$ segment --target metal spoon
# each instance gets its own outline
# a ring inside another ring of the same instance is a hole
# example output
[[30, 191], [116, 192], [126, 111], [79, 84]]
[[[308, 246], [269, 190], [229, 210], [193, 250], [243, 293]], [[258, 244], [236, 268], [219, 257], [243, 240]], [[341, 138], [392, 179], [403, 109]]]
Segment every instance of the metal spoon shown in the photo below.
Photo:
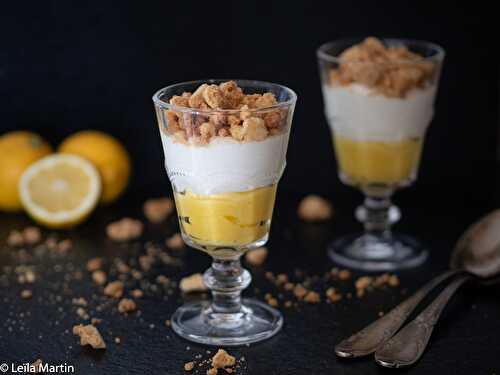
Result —
[[[490, 249], [500, 244], [500, 209], [488, 215], [469, 228], [457, 243], [451, 261], [451, 271], [446, 272], [434, 278], [410, 297], [382, 317], [355, 334], [339, 343], [335, 348], [335, 352], [338, 356], [351, 358], [363, 356], [373, 353], [395, 334], [426, 295], [443, 281], [447, 279], [462, 273], [466, 270], [475, 274], [488, 268], [488, 262], [479, 266], [475, 260], [488, 256], [492, 253]], [[497, 261], [500, 262], [500, 257], [496, 257]]]
[[462, 269], [467, 272], [456, 279], [442, 291], [438, 297], [412, 321], [406, 325], [403, 329], [384, 344], [376, 351], [375, 356], [376, 362], [385, 367], [403, 367], [412, 365], [421, 357], [427, 345], [434, 328], [444, 308], [459, 287], [468, 281], [475, 278], [481, 281], [487, 281], [500, 273], [500, 209], [485, 217], [467, 230], [458, 243], [451, 260], [451, 267], [455, 269]]

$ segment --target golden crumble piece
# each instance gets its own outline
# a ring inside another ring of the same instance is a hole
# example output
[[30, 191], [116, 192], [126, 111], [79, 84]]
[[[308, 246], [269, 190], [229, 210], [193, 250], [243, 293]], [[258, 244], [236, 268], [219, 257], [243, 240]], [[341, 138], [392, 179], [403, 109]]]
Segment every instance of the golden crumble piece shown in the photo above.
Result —
[[104, 294], [107, 296], [117, 299], [121, 298], [123, 294], [124, 288], [124, 284], [120, 281], [114, 281], [109, 283], [108, 283], [104, 289]]
[[336, 289], [332, 287], [331, 287], [326, 290], [326, 297], [327, 297], [329, 301], [334, 302], [334, 303], [339, 301], [342, 299], [342, 295], [336, 291]]
[[36, 244], [40, 242], [42, 237], [41, 232], [39, 228], [34, 226], [29, 226], [31, 227], [26, 227], [23, 231], [23, 235], [24, 243], [28, 245], [32, 245]]
[[241, 125], [242, 120], [239, 116], [233, 115], [228, 115], [227, 118], [227, 122], [229, 126], [237, 126]]
[[243, 121], [242, 127], [244, 134], [244, 141], [261, 141], [265, 139], [268, 135], [268, 131], [266, 127], [263, 119], [256, 117], [249, 117]]
[[277, 104], [277, 101], [273, 93], [265, 93], [259, 97], [255, 100], [254, 104], [256, 108], [265, 108], [273, 106]]
[[96, 327], [90, 324], [86, 326], [80, 324], [73, 327], [73, 334], [80, 337], [80, 346], [90, 345], [94, 349], [105, 349], [106, 345], [101, 335]]
[[177, 143], [187, 143], [187, 136], [186, 131], [182, 130], [178, 130], [173, 133], [174, 141]]
[[139, 221], [134, 219], [128, 218], [124, 218], [109, 224], [106, 229], [106, 232], [109, 238], [115, 241], [120, 242], [125, 242], [130, 240], [135, 239], [141, 236], [143, 231], [143, 224]]
[[33, 293], [32, 291], [28, 289], [25, 289], [21, 291], [21, 298], [24, 299], [31, 299], [33, 295]]
[[278, 300], [276, 298], [272, 297], [271, 297], [267, 299], [266, 298], [266, 302], [272, 307], [273, 307], [277, 308], [279, 305]]
[[306, 288], [305, 288], [300, 284], [296, 284], [293, 290], [293, 293], [297, 299], [302, 299], [307, 295], [308, 291]]
[[278, 111], [274, 111], [263, 114], [263, 118], [264, 120], [266, 125], [269, 129], [273, 129], [278, 128], [281, 126], [282, 122], [282, 117], [280, 112]]
[[189, 97], [189, 102], [188, 100], [189, 107], [194, 108], [201, 108], [207, 105], [205, 102], [203, 94], [205, 90], [208, 86], [208, 84], [202, 84], [202, 85], [198, 87], [196, 91]]
[[211, 368], [207, 370], [207, 375], [217, 375], [218, 371], [216, 368]]
[[194, 365], [195, 365], [193, 361], [189, 362], [188, 362], [184, 364], [184, 370], [187, 371], [192, 371], [194, 369]]
[[339, 279], [344, 281], [349, 279], [351, 276], [351, 272], [349, 270], [345, 269], [338, 271], [338, 277]]
[[211, 138], [216, 136], [217, 132], [216, 126], [211, 122], [205, 122], [199, 126], [199, 130], [201, 138], [203, 142], [208, 142]]
[[144, 292], [140, 289], [135, 289], [130, 292], [130, 294], [135, 298], [142, 298], [144, 296]]
[[242, 104], [247, 106], [247, 108], [257, 108], [256, 102], [263, 96], [260, 94], [251, 94], [249, 95], [245, 95], [242, 101]]
[[309, 291], [305, 296], [303, 299], [306, 302], [312, 304], [316, 304], [321, 302], [321, 299], [320, 294], [314, 291]]
[[180, 290], [184, 293], [196, 292], [205, 291], [208, 289], [203, 280], [203, 275], [200, 273], [196, 273], [186, 277], [182, 278], [179, 284]]
[[333, 208], [330, 202], [323, 198], [319, 196], [315, 195], [307, 195], [300, 203], [298, 209], [298, 215], [302, 220], [311, 222], [315, 222], [322, 221], [330, 219], [333, 215]]
[[243, 127], [239, 125], [234, 125], [230, 127], [229, 131], [232, 137], [235, 139], [239, 141], [243, 141], [245, 134]]
[[358, 289], [365, 289], [370, 286], [373, 280], [373, 278], [369, 276], [362, 276], [357, 279], [355, 283], [355, 288]]
[[175, 208], [174, 201], [170, 198], [158, 198], [154, 199], [150, 199], [145, 202], [143, 206], [143, 211], [145, 216], [150, 222], [154, 223], [158, 223], [163, 221], [172, 214]]
[[232, 356], [228, 354], [225, 350], [221, 349], [219, 349], [216, 354], [212, 357], [212, 367], [216, 369], [229, 367], [234, 366], [236, 361], [235, 357]]
[[22, 233], [16, 230], [12, 230], [9, 234], [6, 241], [8, 246], [14, 247], [23, 246], [24, 244], [24, 238]]
[[251, 117], [252, 117], [252, 113], [248, 105], [246, 104], [240, 108], [240, 115], [239, 113], [240, 120], [244, 121], [245, 120]]
[[37, 360], [30, 364], [30, 370], [33, 369], [33, 372], [36, 373], [42, 373], [43, 369], [43, 363], [42, 359], [37, 359]]
[[[173, 134], [177, 131], [181, 130], [180, 122], [179, 121], [179, 117], [177, 113], [171, 110], [168, 110], [164, 113], [166, 113], [167, 129], [169, 134]], [[163, 125], [160, 124], [160, 130], [164, 133], [165, 133], [165, 129]]]
[[217, 135], [220, 137], [226, 137], [230, 136], [230, 132], [228, 128], [224, 127], [224, 128], [219, 129]]
[[183, 96], [179, 96], [175, 95], [173, 96], [172, 96], [169, 102], [170, 104], [181, 107], [189, 107], [189, 97]]
[[224, 96], [227, 106], [232, 109], [237, 108], [240, 104], [244, 98], [244, 94], [241, 88], [237, 86], [236, 81], [227, 81], [219, 85], [220, 90]]
[[100, 257], [94, 257], [96, 258], [91, 258], [91, 259], [87, 261], [86, 266], [87, 271], [92, 272], [93, 272], [102, 268], [103, 264], [103, 259]]
[[209, 107], [216, 109], [223, 109], [227, 107], [227, 103], [223, 94], [218, 85], [212, 84], [205, 87], [202, 94], [203, 98]]
[[400, 285], [400, 283], [399, 279], [397, 275], [391, 275], [388, 280], [388, 284], [392, 287], [396, 287]]
[[172, 236], [166, 240], [166, 244], [170, 249], [177, 250], [183, 249], [185, 246], [185, 244], [181, 234], [177, 233]]
[[265, 261], [268, 255], [268, 251], [266, 247], [261, 247], [246, 252], [245, 256], [245, 260], [247, 264], [254, 266], [261, 266]]
[[126, 298], [122, 298], [124, 299], [121, 299], [118, 305], [118, 311], [121, 313], [128, 313], [136, 310], [137, 308], [137, 306], [134, 300]]
[[99, 285], [103, 285], [106, 283], [107, 279], [106, 273], [104, 271], [100, 270], [95, 270], [97, 271], [92, 272], [92, 278], [95, 283]]

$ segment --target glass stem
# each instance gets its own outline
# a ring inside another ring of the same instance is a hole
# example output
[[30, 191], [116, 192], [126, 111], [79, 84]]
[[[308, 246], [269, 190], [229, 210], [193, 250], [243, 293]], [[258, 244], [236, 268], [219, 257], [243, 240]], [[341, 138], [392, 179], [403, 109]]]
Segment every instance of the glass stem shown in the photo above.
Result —
[[233, 259], [222, 259], [214, 258], [212, 265], [204, 274], [204, 279], [205, 283], [212, 293], [212, 311], [216, 313], [233, 314], [241, 311], [241, 293], [251, 282], [251, 274], [241, 266], [240, 257]]
[[391, 237], [391, 226], [400, 219], [400, 212], [398, 208], [392, 204], [390, 197], [387, 196], [383, 197], [376, 197], [367, 195], [362, 206], [358, 207], [356, 214], [357, 219], [363, 223], [366, 234], [387, 239]]

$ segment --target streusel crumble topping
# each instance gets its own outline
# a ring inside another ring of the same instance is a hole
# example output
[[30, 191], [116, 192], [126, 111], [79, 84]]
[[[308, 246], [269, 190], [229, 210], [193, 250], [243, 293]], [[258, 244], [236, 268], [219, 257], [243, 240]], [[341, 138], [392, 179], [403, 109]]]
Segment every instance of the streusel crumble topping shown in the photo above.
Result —
[[339, 67], [330, 71], [330, 85], [335, 86], [344, 86], [354, 83], [360, 83], [388, 97], [404, 98], [409, 91], [416, 88], [424, 88], [432, 79], [436, 71], [436, 66], [433, 62], [425, 60], [423, 56], [410, 51], [406, 46], [386, 46], [378, 39], [374, 37], [368, 37], [364, 41], [349, 48], [342, 52], [339, 57], [341, 61]]
[[[172, 105], [200, 110], [196, 114], [175, 110], [166, 110], [167, 130], [162, 128], [178, 142], [199, 145], [205, 145], [215, 138], [231, 137], [236, 140], [242, 142], [261, 141], [270, 136], [280, 133], [284, 130], [288, 113], [287, 109], [269, 108], [279, 104], [273, 93], [269, 92], [262, 94], [245, 94], [235, 81], [228, 81], [218, 85], [214, 84], [204, 84], [198, 87], [193, 93], [185, 92], [181, 95], [175, 95], [168, 101]], [[216, 112], [219, 110], [230, 110], [222, 112]]]

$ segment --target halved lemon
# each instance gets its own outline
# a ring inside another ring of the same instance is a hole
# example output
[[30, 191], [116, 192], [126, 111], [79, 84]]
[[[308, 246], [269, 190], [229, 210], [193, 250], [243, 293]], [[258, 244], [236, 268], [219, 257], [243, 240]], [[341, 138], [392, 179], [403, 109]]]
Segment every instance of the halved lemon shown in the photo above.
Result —
[[19, 184], [19, 193], [22, 204], [26, 211], [34, 220], [43, 225], [55, 229], [71, 227], [80, 223], [88, 217], [95, 207], [100, 197], [101, 189], [101, 181], [98, 171], [91, 163], [80, 157], [75, 155], [56, 154], [45, 157], [29, 166], [21, 177]]

